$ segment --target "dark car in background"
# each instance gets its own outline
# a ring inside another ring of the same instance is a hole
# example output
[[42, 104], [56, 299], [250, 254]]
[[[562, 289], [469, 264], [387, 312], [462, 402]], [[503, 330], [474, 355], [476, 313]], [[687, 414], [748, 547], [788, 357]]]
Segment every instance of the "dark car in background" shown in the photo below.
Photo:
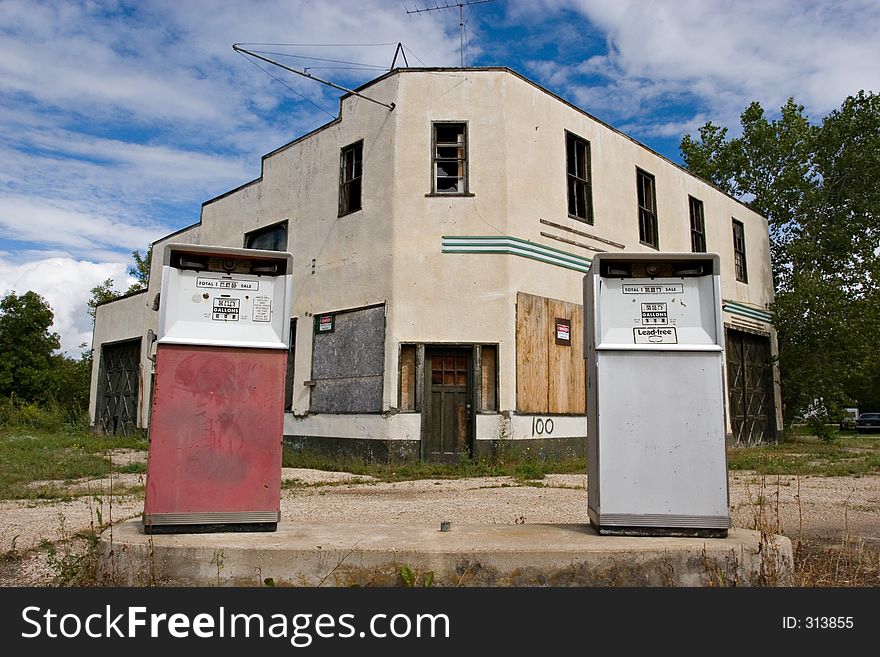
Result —
[[857, 432], [864, 433], [871, 431], [876, 431], [880, 432], [880, 413], [869, 412], [871, 413], [862, 413], [856, 420], [855, 427]]

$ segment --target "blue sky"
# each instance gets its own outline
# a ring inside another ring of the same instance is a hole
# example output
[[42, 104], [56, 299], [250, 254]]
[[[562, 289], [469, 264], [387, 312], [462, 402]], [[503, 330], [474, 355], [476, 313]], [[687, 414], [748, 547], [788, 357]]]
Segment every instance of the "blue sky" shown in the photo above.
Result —
[[[458, 66], [460, 59], [458, 10], [408, 15], [406, 10], [426, 6], [413, 0], [216, 0], [72, 1], [2, 0], [0, 12], [0, 292], [36, 290], [52, 304], [64, 348], [72, 354], [91, 339], [91, 321], [85, 309], [90, 289], [109, 276], [124, 290], [131, 251], [198, 220], [200, 203], [259, 176], [261, 156], [336, 116], [340, 92], [262, 63], [283, 85], [230, 48], [236, 42], [305, 45], [248, 47], [280, 54], [271, 57], [345, 86], [355, 86], [381, 74], [390, 65], [397, 42], [403, 42], [410, 66]], [[679, 160], [678, 141], [708, 120], [736, 129], [740, 112], [755, 99], [772, 115], [792, 95], [816, 122], [860, 89], [880, 92], [880, 3], [875, 0], [754, 1], [690, 0], [497, 0], [464, 9], [468, 66], [507, 65], [675, 161]]]

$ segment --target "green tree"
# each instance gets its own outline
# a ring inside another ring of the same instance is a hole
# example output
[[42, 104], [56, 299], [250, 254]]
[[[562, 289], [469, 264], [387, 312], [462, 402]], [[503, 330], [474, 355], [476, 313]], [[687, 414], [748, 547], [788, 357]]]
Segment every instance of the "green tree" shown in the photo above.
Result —
[[[129, 286], [124, 294], [130, 294], [146, 290], [149, 284], [152, 253], [152, 244], [142, 255], [140, 251], [132, 251], [132, 258], [135, 264], [128, 267], [128, 274], [137, 280]], [[89, 314], [94, 322], [97, 305], [119, 298], [122, 294], [113, 289], [115, 284], [113, 278], [108, 278], [91, 289], [91, 296], [87, 303]]]
[[58, 404], [68, 418], [74, 419], [87, 411], [89, 398], [92, 363], [92, 352], [85, 343], [80, 345], [81, 353], [78, 359], [70, 358], [62, 354], [54, 355], [53, 360], [52, 389], [52, 400]]
[[142, 256], [138, 250], [132, 252], [132, 257], [135, 264], [128, 268], [128, 274], [137, 280], [129, 287], [126, 294], [137, 292], [147, 289], [149, 282], [152, 254], [152, 245], [150, 245]]
[[40, 295], [31, 290], [21, 295], [10, 293], [0, 301], [0, 395], [7, 397], [14, 396], [24, 401], [46, 401], [51, 399], [54, 385], [53, 368], [55, 361], [53, 354], [60, 346], [59, 334], [49, 331], [55, 318], [52, 309]]
[[769, 121], [759, 103], [753, 103], [741, 114], [742, 136], [728, 139], [727, 130], [708, 123], [700, 129], [699, 140], [686, 135], [680, 145], [685, 164], [692, 171], [734, 195], [747, 200], [750, 206], [768, 218], [776, 295], [774, 310], [779, 342], [784, 409], [787, 420], [811, 406], [831, 419], [853, 400], [880, 399], [880, 342], [872, 333], [880, 320], [878, 281], [880, 274], [880, 167], [880, 96], [863, 92], [849, 98], [818, 125], [810, 124], [801, 107], [789, 98], [777, 120]]
[[112, 278], [107, 278], [101, 283], [92, 288], [90, 292], [91, 296], [87, 303], [89, 314], [94, 322], [97, 306], [103, 303], [114, 300], [121, 295], [113, 289], [114, 283]]

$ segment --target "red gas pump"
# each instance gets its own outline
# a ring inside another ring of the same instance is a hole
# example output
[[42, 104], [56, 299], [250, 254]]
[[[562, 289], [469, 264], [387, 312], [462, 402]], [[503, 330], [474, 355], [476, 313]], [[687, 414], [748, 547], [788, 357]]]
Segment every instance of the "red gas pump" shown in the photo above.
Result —
[[168, 244], [164, 254], [143, 525], [146, 533], [171, 533], [225, 531], [274, 531], [280, 518], [280, 486], [285, 380], [292, 287], [292, 257], [289, 253], [192, 245]]

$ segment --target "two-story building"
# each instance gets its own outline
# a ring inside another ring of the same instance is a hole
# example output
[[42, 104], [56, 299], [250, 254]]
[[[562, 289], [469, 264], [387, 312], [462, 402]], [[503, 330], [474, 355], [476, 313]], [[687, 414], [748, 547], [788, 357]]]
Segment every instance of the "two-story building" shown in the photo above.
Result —
[[[90, 410], [96, 428], [109, 433], [149, 425], [152, 372], [147, 330], [155, 330], [163, 248], [169, 242], [287, 250], [295, 257], [284, 439], [291, 445], [341, 453], [359, 453], [375, 459], [451, 459], [513, 447], [544, 453], [584, 452], [586, 431], [583, 346], [582, 280], [593, 254], [602, 251], [711, 251], [721, 255], [728, 377], [728, 431], [739, 443], [773, 439], [781, 427], [779, 393], [772, 363], [776, 340], [768, 305], [774, 299], [766, 218], [667, 159], [522, 76], [506, 68], [406, 69], [395, 69], [356, 90], [387, 107], [350, 93], [341, 98], [340, 117], [264, 156], [260, 177], [203, 204], [200, 222], [156, 241], [149, 290], [98, 307], [93, 342], [95, 351]], [[559, 322], [570, 326], [570, 341], [555, 339]]]

